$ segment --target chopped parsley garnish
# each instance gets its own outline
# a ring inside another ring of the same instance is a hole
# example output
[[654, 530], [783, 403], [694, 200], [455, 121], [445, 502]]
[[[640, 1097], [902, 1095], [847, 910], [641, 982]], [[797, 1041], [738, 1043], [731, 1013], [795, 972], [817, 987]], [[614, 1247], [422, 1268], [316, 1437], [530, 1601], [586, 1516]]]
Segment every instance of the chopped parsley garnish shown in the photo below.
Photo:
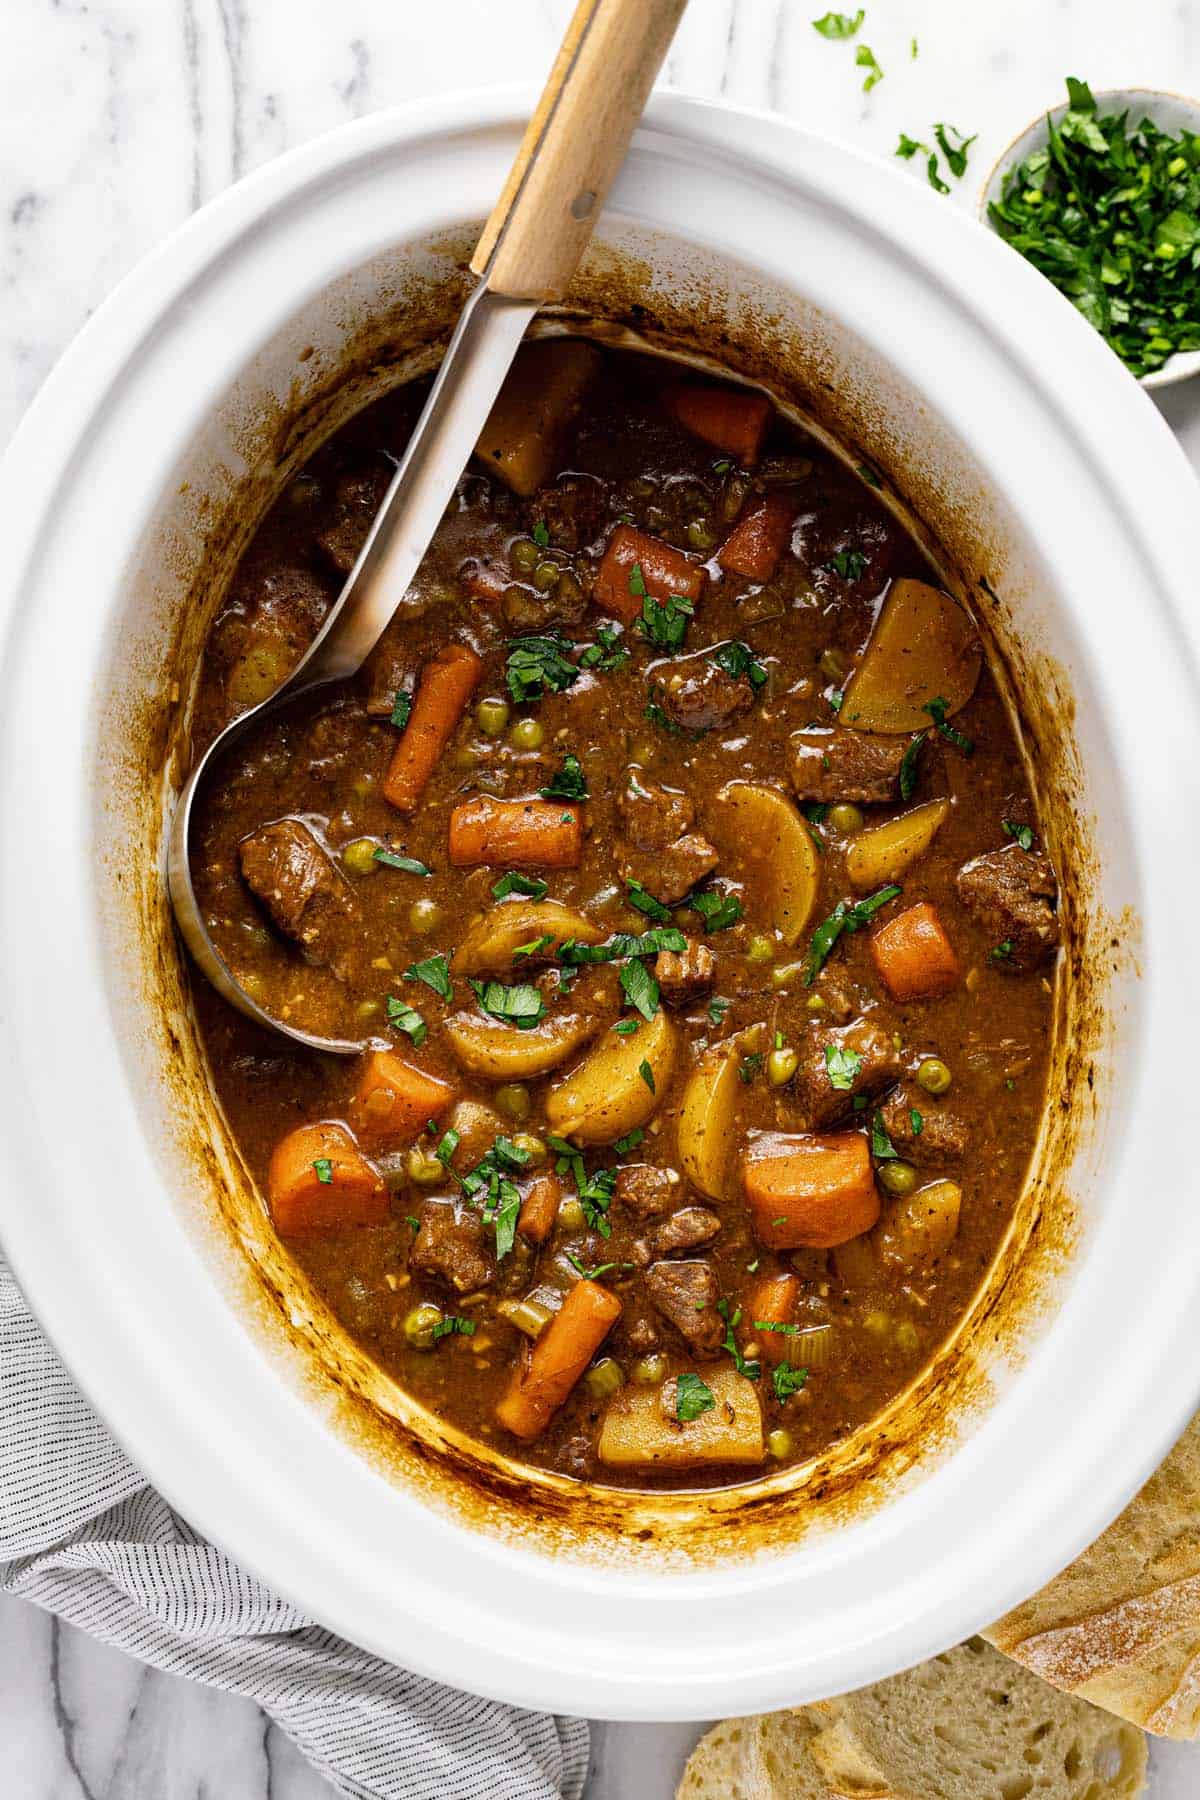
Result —
[[547, 1011], [543, 997], [537, 987], [531, 984], [508, 985], [494, 980], [481, 981], [471, 978], [469, 982], [481, 1010], [497, 1020], [513, 1025], [519, 1030], [531, 1030], [545, 1017]]
[[312, 1166], [317, 1176], [318, 1182], [323, 1185], [331, 1185], [333, 1178], [333, 1168], [331, 1159], [322, 1157], [314, 1160]]
[[434, 1149], [434, 1157], [448, 1169], [461, 1140], [461, 1134], [452, 1128], [448, 1128], [442, 1135]]
[[670, 910], [646, 889], [639, 881], [627, 878], [626, 883], [629, 904], [650, 919], [663, 924], [671, 918]]
[[804, 986], [811, 986], [843, 932], [855, 932], [870, 922], [876, 912], [902, 892], [897, 884], [889, 884], [873, 894], [855, 902], [840, 900], [830, 915], [817, 926], [811, 938], [804, 976]]
[[648, 1060], [644, 1059], [639, 1064], [638, 1074], [652, 1094], [656, 1093], [655, 1079], [652, 1067]]
[[542, 798], [581, 801], [589, 799], [588, 785], [579, 759], [571, 753], [565, 753], [561, 767], [551, 778], [548, 784], [540, 789]]
[[910, 1108], [909, 1115], [910, 1124], [914, 1137], [919, 1137], [923, 1130], [924, 1121], [921, 1112], [915, 1108]]
[[388, 1024], [394, 1028], [407, 1034], [415, 1047], [420, 1047], [427, 1035], [427, 1026], [420, 1012], [410, 1006], [402, 999], [389, 995], [386, 1003]]
[[548, 884], [543, 880], [510, 871], [493, 884], [491, 891], [494, 898], [499, 900], [513, 894], [534, 899], [541, 899], [548, 892]]
[[973, 741], [947, 723], [946, 716], [949, 705], [943, 697], [939, 696], [924, 705], [922, 710], [927, 711], [933, 720], [935, 727], [941, 736], [966, 756], [972, 755], [975, 747]]
[[375, 861], [388, 867], [427, 878], [431, 873], [430, 868], [418, 859], [392, 852], [381, 847], [376, 847], [373, 854]]
[[1159, 369], [1174, 352], [1200, 349], [1200, 285], [1197, 280], [1200, 239], [1200, 137], [1184, 128], [1176, 137], [1143, 116], [1131, 129], [1129, 112], [1100, 115], [1087, 82], [1068, 77], [1068, 110], [1058, 122], [1047, 119], [1047, 142], [1006, 173], [999, 198], [988, 207], [996, 231], [1063, 292], [1137, 377]]
[[676, 1377], [675, 1388], [675, 1408], [676, 1418], [683, 1423], [691, 1422], [714, 1408], [716, 1404], [715, 1398], [710, 1388], [696, 1373], [684, 1372]]
[[491, 1148], [474, 1168], [461, 1178], [463, 1193], [475, 1204], [482, 1204], [483, 1220], [494, 1229], [497, 1259], [504, 1259], [513, 1248], [521, 1203], [520, 1194], [511, 1176], [524, 1170], [530, 1160], [530, 1153], [505, 1136], [495, 1138]]
[[615, 1023], [612, 1030], [619, 1035], [626, 1036], [635, 1034], [639, 1028], [639, 1021], [624, 1019]]
[[514, 640], [509, 643], [506, 667], [506, 679], [511, 698], [520, 704], [536, 700], [551, 692], [561, 692], [571, 687], [578, 678], [579, 668], [567, 655], [574, 645], [559, 632], [550, 632]]
[[789, 1335], [798, 1335], [801, 1329], [799, 1325], [785, 1322], [761, 1320], [753, 1320], [754, 1329], [775, 1333]]
[[643, 592], [641, 612], [635, 623], [635, 627], [641, 636], [656, 647], [668, 651], [675, 651], [683, 647], [689, 621], [694, 612], [694, 602], [682, 596], [670, 594], [661, 602]]
[[876, 1111], [873, 1117], [871, 1129], [871, 1154], [878, 1161], [898, 1159], [898, 1153], [887, 1132], [881, 1112]]
[[926, 734], [922, 732], [913, 738], [905, 751], [899, 767], [899, 785], [901, 797], [906, 800], [910, 798], [915, 790], [919, 774], [920, 755]]
[[869, 485], [877, 489], [882, 489], [883, 485], [882, 477], [869, 465], [864, 463], [856, 466], [856, 473]]
[[[634, 957], [626, 961], [621, 968], [619, 978], [621, 987], [627, 1002], [648, 1021], [652, 1021], [658, 1009], [660, 995], [659, 984], [643, 962]], [[649, 1064], [643, 1064], [643, 1070], [648, 1068]], [[653, 1092], [652, 1078], [649, 1084]]]
[[858, 580], [867, 569], [868, 559], [864, 553], [855, 549], [838, 551], [822, 566], [825, 570], [836, 574], [846, 580]]
[[740, 1307], [731, 1312], [729, 1301], [723, 1297], [717, 1303], [717, 1311], [725, 1322], [725, 1329], [722, 1346], [730, 1355], [739, 1374], [751, 1380], [758, 1380], [761, 1373], [761, 1363], [756, 1359], [746, 1359], [736, 1342], [735, 1331], [742, 1318], [742, 1312]]
[[827, 694], [828, 703], [835, 713], [839, 713], [844, 701], [844, 693], [840, 690], [834, 689]]
[[857, 49], [855, 59], [856, 65], [868, 71], [863, 82], [863, 92], [869, 92], [883, 79], [884, 73], [873, 52], [866, 44], [860, 44]]
[[641, 1128], [635, 1128], [623, 1137], [615, 1141], [613, 1148], [619, 1154], [623, 1155], [636, 1148], [644, 1141], [645, 1133]]
[[732, 1004], [729, 1000], [714, 996], [709, 1000], [707, 1009], [710, 1022], [715, 1026], [720, 1026]]
[[616, 626], [602, 625], [597, 628], [596, 642], [585, 647], [578, 658], [580, 668], [595, 669], [600, 672], [612, 672], [630, 659], [630, 651], [622, 645], [620, 629]]
[[1011, 959], [1014, 946], [1011, 938], [1007, 938], [989, 950], [989, 960], [997, 962], [1005, 962]]
[[830, 1044], [824, 1047], [824, 1057], [826, 1070], [831, 1087], [839, 1092], [849, 1092], [863, 1067], [863, 1057], [854, 1050]]
[[401, 730], [406, 727], [411, 713], [412, 705], [412, 697], [405, 689], [398, 689], [394, 697], [392, 709], [389, 718], [392, 725]]
[[724, 894], [712, 889], [691, 894], [686, 904], [701, 916], [706, 934], [733, 926], [742, 916], [742, 904], [736, 895]]
[[544, 520], [539, 520], [534, 524], [531, 534], [533, 541], [541, 548], [547, 548], [550, 543], [550, 533]]
[[514, 947], [512, 954], [514, 960], [518, 958], [528, 958], [539, 953], [553, 945], [556, 941], [552, 934], [543, 934], [528, 942]]
[[661, 949], [680, 953], [685, 949], [687, 940], [676, 926], [654, 926], [642, 934], [615, 933], [609, 940], [597, 945], [585, 945], [574, 939], [564, 940], [557, 953], [559, 961], [570, 966], [613, 962], [627, 958], [657, 954]]
[[775, 1397], [781, 1404], [785, 1403], [795, 1394], [801, 1391], [806, 1385], [808, 1371], [804, 1368], [794, 1368], [786, 1359], [776, 1365], [772, 1372], [772, 1381]]
[[748, 645], [740, 640], [730, 640], [710, 652], [708, 660], [734, 678], [747, 677], [752, 688], [757, 691], [765, 684], [768, 678], [767, 670], [754, 656]]
[[762, 1065], [764, 1059], [762, 1052], [753, 1052], [744, 1057], [739, 1064], [738, 1071], [739, 1078], [746, 1086], [751, 1083], [755, 1074]]
[[622, 1267], [631, 1267], [632, 1265], [611, 1261], [587, 1269], [574, 1254], [568, 1251], [565, 1257], [583, 1281], [593, 1281], [612, 1270]]
[[628, 580], [628, 589], [631, 596], [644, 599], [649, 596], [640, 562], [635, 560], [631, 565]]
[[803, 805], [802, 810], [807, 820], [814, 825], [819, 825], [825, 821], [830, 809], [828, 803], [814, 802], [808, 802]]
[[445, 1315], [434, 1324], [431, 1333], [432, 1342], [436, 1342], [446, 1337], [457, 1335], [472, 1337], [476, 1333], [476, 1322], [459, 1315]]
[[812, 21], [813, 28], [828, 40], [837, 41], [849, 39], [857, 33], [865, 17], [865, 11], [861, 8], [852, 16], [831, 11]]
[[1006, 835], [1015, 842], [1023, 850], [1027, 852], [1032, 851], [1034, 844], [1034, 833], [1031, 826], [1006, 819], [1002, 821], [1002, 827]]
[[[968, 153], [970, 147], [976, 140], [977, 134], [968, 137], [949, 124], [938, 122], [934, 127], [935, 138], [950, 171], [956, 179], [961, 179], [967, 171]], [[956, 139], [958, 143], [952, 143], [950, 139]]]
[[422, 982], [441, 998], [448, 1000], [452, 998], [452, 987], [450, 978], [448, 958], [443, 954], [438, 954], [411, 965], [405, 972], [405, 979], [415, 979]]

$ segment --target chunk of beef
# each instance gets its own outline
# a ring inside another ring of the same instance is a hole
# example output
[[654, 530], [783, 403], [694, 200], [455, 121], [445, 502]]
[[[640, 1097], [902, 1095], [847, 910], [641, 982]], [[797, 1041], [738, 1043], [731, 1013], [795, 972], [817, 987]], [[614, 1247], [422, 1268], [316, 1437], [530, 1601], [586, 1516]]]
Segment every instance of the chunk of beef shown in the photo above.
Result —
[[552, 545], [570, 553], [598, 545], [606, 514], [606, 491], [604, 483], [597, 477], [582, 473], [567, 473], [553, 483], [538, 490], [529, 502], [529, 517], [535, 525], [540, 522], [545, 525]]
[[[886, 1100], [880, 1109], [885, 1131], [901, 1157], [916, 1164], [936, 1168], [951, 1166], [961, 1160], [967, 1149], [967, 1129], [961, 1118], [914, 1084], [906, 1083]], [[914, 1124], [914, 1113], [920, 1121], [919, 1131]]]
[[641, 1354], [654, 1350], [660, 1341], [658, 1331], [653, 1319], [642, 1313], [631, 1320], [623, 1319], [622, 1324], [627, 1345], [632, 1351]]
[[554, 626], [575, 626], [582, 618], [588, 606], [587, 597], [577, 580], [561, 580], [545, 594], [532, 586], [512, 581], [510, 577], [503, 591], [501, 609], [506, 627], [515, 631], [541, 631]]
[[695, 805], [686, 793], [661, 786], [646, 779], [637, 766], [628, 769], [626, 782], [616, 801], [622, 832], [637, 849], [649, 851], [663, 850], [690, 831], [695, 819]]
[[668, 1212], [680, 1195], [681, 1179], [677, 1171], [648, 1164], [625, 1164], [618, 1169], [614, 1198], [640, 1219], [649, 1219]]
[[409, 1268], [443, 1281], [461, 1295], [489, 1285], [495, 1280], [495, 1260], [487, 1245], [483, 1220], [477, 1210], [456, 1201], [431, 1201], [422, 1206], [419, 1228], [409, 1256]]
[[689, 939], [683, 952], [661, 951], [656, 956], [654, 972], [664, 1000], [672, 1006], [686, 1007], [709, 991], [714, 983], [716, 968], [716, 955], [710, 947], [698, 941]]
[[[845, 1025], [813, 1034], [800, 1062], [795, 1079], [795, 1093], [807, 1129], [821, 1129], [851, 1110], [855, 1096], [874, 1096], [895, 1082], [901, 1074], [901, 1061], [891, 1036], [868, 1018], [858, 1018]], [[834, 1064], [832, 1068], [826, 1051], [831, 1051]], [[836, 1086], [834, 1077], [847, 1086]]]
[[654, 1258], [660, 1258], [682, 1251], [689, 1251], [710, 1243], [721, 1231], [721, 1221], [718, 1215], [708, 1208], [700, 1206], [687, 1206], [672, 1214], [653, 1230], [649, 1241]]
[[874, 804], [886, 803], [895, 797], [900, 765], [911, 740], [907, 737], [879, 736], [839, 726], [832, 729], [808, 728], [791, 737], [791, 779], [799, 800], [823, 803], [851, 802]]
[[724, 1324], [717, 1310], [719, 1287], [715, 1273], [705, 1261], [656, 1262], [646, 1273], [645, 1281], [650, 1297], [659, 1313], [679, 1332], [695, 1355], [709, 1357], [719, 1354], [724, 1333]]
[[711, 843], [700, 834], [690, 834], [680, 838], [667, 848], [656, 852], [628, 852], [621, 859], [620, 868], [623, 879], [637, 881], [664, 904], [672, 905], [683, 899], [692, 889], [719, 865], [719, 854]]
[[1032, 969], [1054, 955], [1060, 941], [1060, 924], [1054, 908], [1058, 889], [1053, 871], [1046, 857], [1014, 844], [976, 857], [961, 868], [955, 881], [959, 898], [992, 942], [994, 967], [1017, 974]]
[[352, 904], [348, 889], [329, 857], [308, 828], [296, 819], [286, 818], [267, 825], [243, 839], [238, 848], [243, 879], [266, 908], [279, 931], [296, 942], [313, 964], [335, 964], [338, 959], [339, 930], [350, 914]]
[[317, 548], [335, 572], [343, 578], [348, 575], [356, 560], [395, 471], [392, 464], [381, 457], [361, 468], [344, 475], [339, 479], [336, 490], [337, 505], [334, 517], [316, 539]]
[[698, 732], [724, 728], [753, 703], [754, 691], [747, 677], [734, 677], [705, 657], [681, 659], [667, 672], [655, 669], [653, 698], [674, 725], [685, 731]]

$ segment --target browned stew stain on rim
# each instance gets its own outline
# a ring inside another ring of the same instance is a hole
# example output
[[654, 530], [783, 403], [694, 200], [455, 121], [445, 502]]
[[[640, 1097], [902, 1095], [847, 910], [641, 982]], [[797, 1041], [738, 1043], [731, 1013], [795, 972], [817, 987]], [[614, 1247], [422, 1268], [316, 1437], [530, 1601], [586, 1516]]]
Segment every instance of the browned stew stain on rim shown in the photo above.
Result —
[[[1082, 1134], [1098, 1122], [1104, 1102], [1105, 1052], [1114, 1028], [1106, 988], [1129, 954], [1130, 921], [1109, 922], [1094, 902], [1098, 871], [1072, 730], [1073, 704], [1067, 675], [1015, 629], [1034, 590], [999, 526], [990, 537], [977, 524], [997, 511], [979, 476], [948, 497], [934, 462], [903, 455], [903, 410], [924, 408], [866, 345], [848, 361], [827, 321], [810, 309], [771, 310], [746, 291], [728, 300], [719, 271], [656, 288], [650, 258], [596, 244], [561, 315], [541, 327], [609, 333], [756, 380], [853, 465], [866, 464], [883, 479], [882, 492], [980, 622], [1027, 747], [1045, 835], [1060, 874], [1066, 946], [1055, 994], [1057, 1021], [1041, 1141], [1024, 1195], [975, 1305], [951, 1339], [885, 1411], [849, 1439], [808, 1463], [736, 1488], [653, 1495], [588, 1486], [517, 1463], [468, 1439], [425, 1412], [372, 1364], [303, 1281], [276, 1237], [211, 1095], [160, 875], [163, 805], [188, 760], [188, 714], [200, 650], [217, 603], [255, 526], [295, 468], [363, 403], [435, 363], [465, 292], [472, 233], [463, 230], [429, 245], [432, 271], [382, 283], [368, 316], [349, 317], [336, 365], [305, 341], [287, 402], [238, 420], [236, 436], [247, 470], [218, 501], [201, 494], [193, 501], [193, 534], [158, 555], [188, 587], [165, 666], [141, 675], [146, 698], [134, 721], [106, 722], [120, 765], [104, 772], [138, 854], [113, 874], [116, 910], [136, 917], [137, 982], [160, 1022], [162, 1055], [187, 1155], [218, 1231], [202, 1244], [239, 1309], [340, 1432], [387, 1474], [468, 1523], [550, 1553], [685, 1566], [790, 1549], [807, 1533], [864, 1515], [945, 1457], [989, 1401], [995, 1359], [1016, 1361], [1036, 1319], [1051, 1306], [1082, 1224], [1065, 1176]], [[971, 469], [968, 451], [958, 445], [959, 471]]]

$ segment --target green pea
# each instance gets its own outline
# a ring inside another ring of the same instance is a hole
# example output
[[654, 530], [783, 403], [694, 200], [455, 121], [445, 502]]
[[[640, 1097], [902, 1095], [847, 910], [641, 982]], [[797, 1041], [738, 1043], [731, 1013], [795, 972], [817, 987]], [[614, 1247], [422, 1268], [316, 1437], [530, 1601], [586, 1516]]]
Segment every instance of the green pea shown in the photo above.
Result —
[[605, 1357], [586, 1371], [584, 1378], [585, 1386], [593, 1397], [599, 1399], [609, 1398], [619, 1390], [624, 1383], [624, 1374], [618, 1362], [613, 1357]]
[[509, 733], [509, 741], [515, 749], [527, 751], [535, 751], [541, 747], [545, 735], [542, 725], [534, 717], [525, 717], [518, 720], [512, 727]]
[[357, 1004], [356, 1011], [356, 1016], [364, 1020], [368, 1020], [378, 1015], [381, 1011], [380, 1002], [375, 999], [364, 999]]
[[688, 544], [695, 549], [705, 551], [712, 549], [717, 541], [716, 536], [704, 520], [697, 519], [688, 523], [685, 534]]
[[862, 828], [864, 821], [863, 814], [858, 806], [844, 802], [832, 805], [827, 816], [830, 824], [835, 831], [844, 834], [856, 832]]
[[364, 837], [349, 842], [342, 848], [341, 855], [344, 866], [351, 873], [357, 876], [364, 876], [376, 873], [380, 866], [375, 856], [376, 842], [370, 838]]
[[818, 1014], [826, 1010], [826, 1003], [822, 995], [813, 993], [809, 995], [805, 1003], [807, 1012]]
[[532, 570], [540, 560], [540, 548], [530, 538], [518, 538], [511, 546], [509, 552], [510, 561], [514, 567], [527, 572]]
[[497, 697], [486, 697], [478, 702], [475, 711], [476, 722], [480, 730], [486, 735], [492, 737], [498, 736], [504, 731], [510, 716], [510, 708], [507, 702]]
[[587, 1222], [582, 1203], [577, 1196], [568, 1196], [561, 1201], [558, 1210], [558, 1224], [565, 1232], [576, 1232], [582, 1230]]
[[545, 594], [554, 589], [560, 580], [561, 570], [558, 564], [548, 561], [539, 563], [534, 569], [531, 577], [533, 585], [537, 591]]
[[407, 1161], [407, 1169], [409, 1177], [416, 1185], [433, 1187], [440, 1184], [446, 1177], [446, 1171], [442, 1163], [435, 1157], [425, 1152], [420, 1145], [414, 1145], [409, 1151]]
[[[768, 978], [770, 986], [778, 990], [785, 989], [804, 975], [805, 965], [800, 962], [777, 965], [772, 969]], [[819, 996], [810, 996], [810, 1006], [812, 999], [819, 999]]]
[[512, 1141], [517, 1148], [525, 1153], [528, 1159], [527, 1167], [535, 1167], [545, 1162], [548, 1155], [547, 1147], [541, 1138], [529, 1133], [523, 1132], [514, 1135]]
[[755, 934], [748, 942], [745, 953], [746, 960], [752, 964], [759, 965], [771, 961], [774, 955], [775, 947], [772, 939], [762, 934]]
[[409, 1344], [414, 1348], [424, 1351], [431, 1350], [437, 1341], [434, 1335], [435, 1328], [443, 1319], [442, 1309], [432, 1302], [425, 1301], [419, 1303], [409, 1310], [404, 1322], [404, 1333]]
[[918, 1178], [916, 1169], [910, 1164], [903, 1161], [890, 1159], [880, 1164], [877, 1171], [879, 1181], [887, 1193], [895, 1197], [906, 1197], [914, 1191], [917, 1185]]
[[436, 901], [427, 897], [422, 897], [411, 904], [408, 915], [410, 928], [421, 935], [426, 935], [436, 929], [442, 919], [442, 909]]
[[767, 1059], [766, 1070], [769, 1084], [776, 1087], [784, 1085], [795, 1075], [800, 1060], [795, 1048], [781, 1047], [770, 1052]]
[[945, 1093], [952, 1084], [952, 1071], [946, 1062], [936, 1056], [922, 1059], [917, 1071], [916, 1078], [921, 1087], [930, 1094], [937, 1095]]
[[782, 1428], [776, 1428], [768, 1434], [766, 1442], [769, 1454], [776, 1460], [784, 1460], [791, 1454], [793, 1442], [790, 1432]]
[[518, 1083], [509, 1083], [496, 1088], [493, 1098], [496, 1108], [506, 1118], [519, 1122], [527, 1118], [531, 1109], [531, 1103], [528, 1088]]
[[640, 1358], [633, 1366], [630, 1379], [635, 1383], [648, 1386], [660, 1383], [666, 1378], [668, 1364], [666, 1356], [661, 1353], [654, 1353]]

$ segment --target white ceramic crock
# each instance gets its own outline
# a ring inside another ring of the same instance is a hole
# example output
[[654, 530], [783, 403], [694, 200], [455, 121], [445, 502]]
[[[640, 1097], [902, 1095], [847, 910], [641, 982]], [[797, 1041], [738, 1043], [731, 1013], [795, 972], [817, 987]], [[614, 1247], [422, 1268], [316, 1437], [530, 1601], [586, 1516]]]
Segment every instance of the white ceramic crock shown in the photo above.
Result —
[[267, 436], [232, 417], [285, 418], [314, 362], [335, 360], [364, 306], [396, 304], [395, 264], [436, 281], [447, 234], [484, 216], [509, 164], [529, 98], [473, 94], [374, 116], [282, 158], [199, 214], [121, 285], [49, 379], [4, 463], [0, 961], [3, 1240], [27, 1294], [77, 1379], [138, 1462], [185, 1515], [322, 1621], [397, 1662], [514, 1702], [617, 1717], [700, 1717], [802, 1701], [880, 1677], [980, 1627], [1056, 1571], [1112, 1518], [1184, 1424], [1200, 1391], [1200, 1212], [1194, 1200], [1192, 1015], [1200, 989], [1196, 491], [1188, 468], [1150, 403], [1063, 299], [984, 231], [875, 162], [761, 117], [673, 97], [655, 99], [612, 198], [596, 252], [641, 256], [647, 289], [754, 310], [781, 334], [809, 333], [830, 388], [853, 395], [860, 449], [900, 486], [910, 473], [942, 533], [975, 534], [1045, 682], [1056, 729], [1082, 759], [1072, 800], [1088, 855], [1086, 955], [1101, 961], [1104, 1021], [1088, 1081], [1055, 1100], [1081, 1117], [1060, 1202], [1078, 1230], [964, 1425], [892, 1490], [836, 1527], [712, 1567], [547, 1550], [466, 1524], [385, 1471], [335, 1425], [329, 1391], [290, 1369], [205, 1232], [222, 1184], [219, 1154], [205, 1176], [178, 1145], [148, 950], [128, 925], [136, 901], [161, 902], [153, 853], [128, 832], [122, 733], [157, 695], [185, 582], [258, 443], [264, 495], [275, 477]]

